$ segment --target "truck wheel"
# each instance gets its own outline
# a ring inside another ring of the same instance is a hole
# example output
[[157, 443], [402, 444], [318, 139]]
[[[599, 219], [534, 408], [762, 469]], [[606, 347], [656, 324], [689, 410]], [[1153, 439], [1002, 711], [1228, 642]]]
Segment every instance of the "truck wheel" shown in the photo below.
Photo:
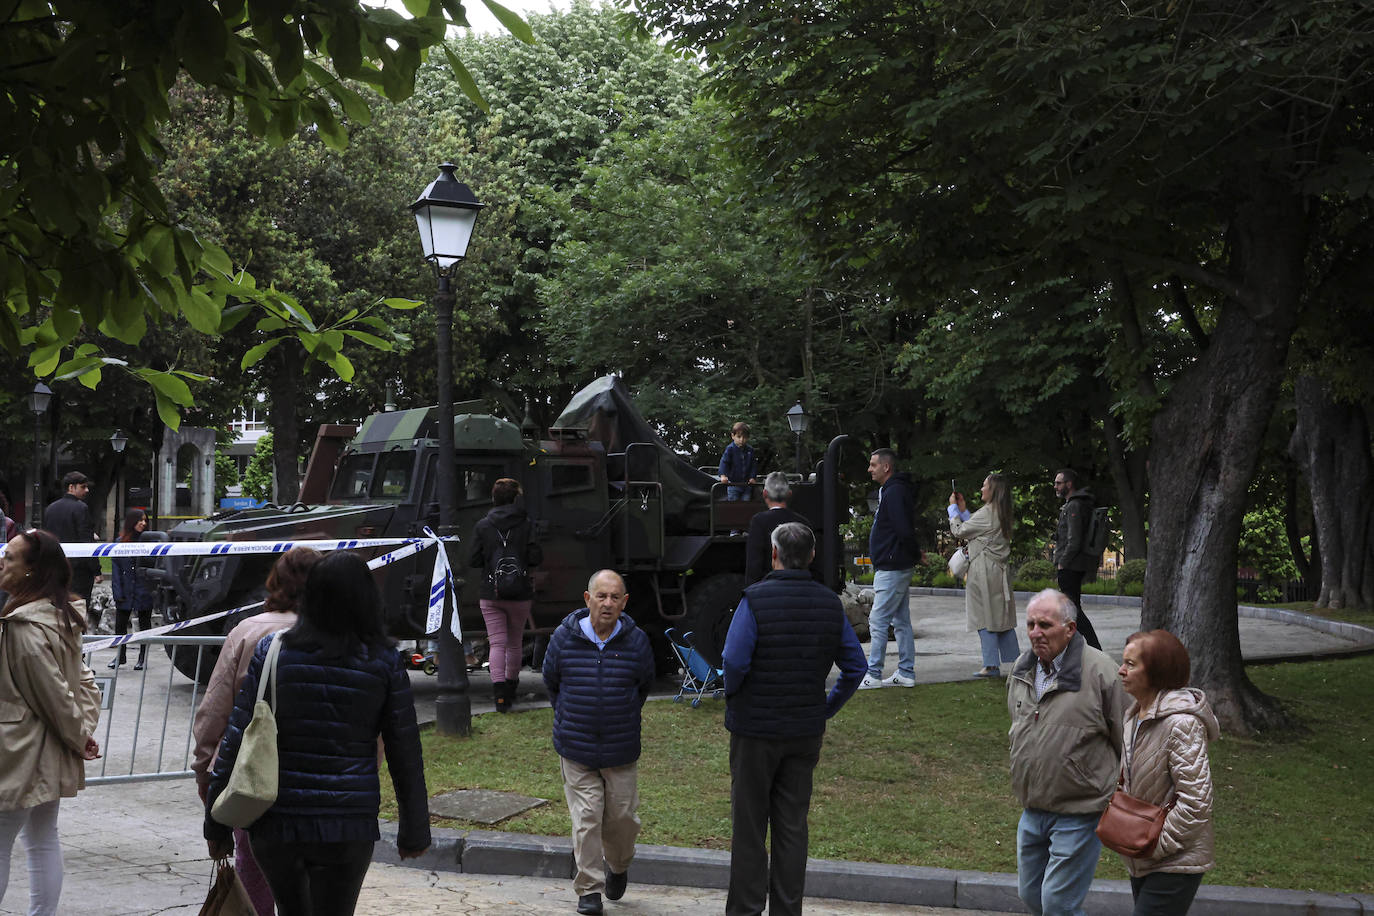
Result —
[[[207, 686], [220, 653], [219, 647], [204, 646], [165, 645], [165, 649], [175, 668], [188, 679], [195, 681], [202, 687]], [[220, 634], [212, 631], [215, 624], [207, 624], [203, 627], [195, 627], [180, 631], [174, 635], [187, 636], [214, 636]]]
[[[166, 650], [176, 669], [187, 678], [198, 682], [202, 687], [207, 686], [220, 653], [220, 648], [209, 646], [202, 647], [167, 645]], [[217, 636], [226, 634], [233, 625], [244, 619], [245, 615], [232, 615], [204, 625], [180, 631], [175, 635], [190, 636]], [[250, 590], [231, 594], [225, 603], [230, 607], [237, 607], [263, 600], [267, 594], [265, 587], [258, 586]]]
[[688, 593], [687, 604], [687, 615], [695, 647], [715, 667], [721, 667], [721, 655], [734, 609], [738, 604], [746, 581], [741, 573], [718, 573], [707, 578]]

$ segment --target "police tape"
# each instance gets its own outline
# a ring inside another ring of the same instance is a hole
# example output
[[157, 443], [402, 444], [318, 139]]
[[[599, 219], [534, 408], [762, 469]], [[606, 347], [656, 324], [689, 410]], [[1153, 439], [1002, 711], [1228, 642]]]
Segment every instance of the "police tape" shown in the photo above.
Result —
[[[94, 556], [124, 558], [282, 553], [299, 546], [323, 551], [372, 548], [386, 546], [399, 547], [368, 561], [369, 568], [374, 570], [404, 559], [443, 542], [457, 543], [456, 537], [440, 537], [425, 527], [424, 537], [350, 540], [300, 540], [284, 542], [218, 542], [213, 545], [204, 543], [122, 542], [115, 544], [63, 544], [64, 551], [70, 556], [85, 557]], [[84, 642], [82, 649], [85, 653], [123, 646], [166, 635], [261, 607], [264, 601], [252, 603], [203, 616], [132, 633]], [[456, 606], [457, 592], [446, 550], [437, 550], [427, 608], [426, 635], [436, 634], [441, 627], [445, 598], [452, 593]], [[148, 552], [147, 548], [183, 547], [204, 548], [211, 546], [247, 549], [218, 550], [213, 553], [204, 549], [161, 553]], [[450, 629], [457, 640], [463, 639], [458, 613], [451, 614]], [[93, 548], [134, 548], [133, 552], [92, 553]]]

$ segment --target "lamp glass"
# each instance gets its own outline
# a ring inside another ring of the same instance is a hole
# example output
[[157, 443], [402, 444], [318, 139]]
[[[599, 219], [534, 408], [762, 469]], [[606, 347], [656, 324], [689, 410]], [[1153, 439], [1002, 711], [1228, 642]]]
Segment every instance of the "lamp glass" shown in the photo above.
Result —
[[441, 268], [448, 268], [464, 258], [473, 232], [478, 211], [474, 209], [429, 204], [418, 206], [414, 211], [425, 258], [433, 261]]
[[44, 413], [48, 408], [52, 395], [52, 391], [42, 382], [36, 384], [29, 397], [30, 408], [33, 413], [38, 414]]
[[798, 434], [806, 432], [809, 426], [809, 418], [799, 401], [787, 412], [787, 418], [791, 431]]
[[128, 439], [118, 428], [112, 435], [109, 440], [112, 448], [115, 453], [122, 453], [127, 445]]

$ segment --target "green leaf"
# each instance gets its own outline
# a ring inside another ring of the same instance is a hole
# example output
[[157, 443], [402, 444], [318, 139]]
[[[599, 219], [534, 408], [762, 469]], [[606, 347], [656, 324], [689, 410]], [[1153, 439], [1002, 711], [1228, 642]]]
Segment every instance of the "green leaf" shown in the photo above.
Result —
[[444, 51], [459, 87], [468, 98], [484, 112], [489, 112], [489, 105], [482, 96], [473, 78], [456, 54], [446, 45]]
[[179, 430], [180, 416], [177, 405], [154, 387], [155, 404], [158, 414], [163, 423], [174, 431]]
[[207, 243], [202, 243], [202, 267], [208, 267], [226, 276], [232, 276], [233, 272], [232, 261], [226, 252], [218, 245]]
[[534, 44], [534, 38], [531, 28], [519, 15], [494, 0], [483, 0], [484, 4], [497, 20], [516, 38], [527, 44]]
[[336, 353], [326, 361], [334, 370], [340, 379], [346, 382], [352, 381], [355, 371], [351, 361], [341, 353]]
[[267, 353], [287, 338], [277, 337], [254, 346], [247, 351], [241, 360], [240, 367], [243, 372], [263, 359]]
[[221, 309], [201, 287], [195, 287], [186, 295], [182, 297], [182, 311], [192, 327], [204, 334], [213, 335], [220, 333]]
[[181, 406], [192, 406], [194, 402], [190, 389], [186, 382], [171, 373], [153, 370], [145, 370], [143, 376], [153, 387], [162, 396]]
[[360, 331], [350, 329], [342, 332], [378, 350], [389, 351], [393, 349], [391, 342], [377, 336]]
[[417, 308], [424, 304], [423, 300], [392, 297], [383, 299], [382, 304], [389, 308], [397, 310], [412, 310]]

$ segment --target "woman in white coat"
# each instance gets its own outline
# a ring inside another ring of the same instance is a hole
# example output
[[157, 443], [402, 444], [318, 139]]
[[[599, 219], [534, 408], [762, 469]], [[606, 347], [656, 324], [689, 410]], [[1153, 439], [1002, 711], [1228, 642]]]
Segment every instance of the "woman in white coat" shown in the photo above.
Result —
[[1016, 611], [1009, 565], [1013, 519], [1009, 483], [1002, 474], [992, 473], [985, 478], [981, 490], [983, 506], [970, 516], [961, 493], [952, 493], [948, 510], [951, 534], [968, 542], [969, 563], [965, 588], [968, 629], [979, 633], [983, 667], [974, 677], [1001, 677], [1001, 662], [1012, 662], [1019, 656], [1019, 647], [1016, 632]]

